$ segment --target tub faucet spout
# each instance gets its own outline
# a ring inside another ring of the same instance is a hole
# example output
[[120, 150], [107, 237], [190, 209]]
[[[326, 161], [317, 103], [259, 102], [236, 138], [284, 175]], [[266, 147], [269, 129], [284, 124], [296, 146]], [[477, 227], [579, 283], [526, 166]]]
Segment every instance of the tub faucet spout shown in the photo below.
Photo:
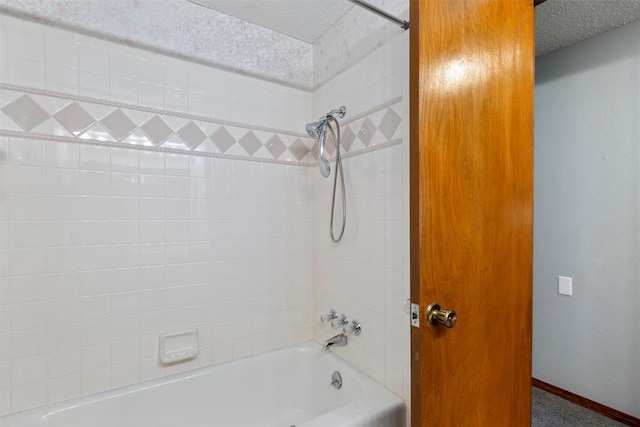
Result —
[[324, 342], [323, 347], [325, 350], [329, 350], [331, 346], [346, 346], [348, 343], [348, 338], [344, 333], [340, 333], [340, 334], [334, 336], [328, 339]]

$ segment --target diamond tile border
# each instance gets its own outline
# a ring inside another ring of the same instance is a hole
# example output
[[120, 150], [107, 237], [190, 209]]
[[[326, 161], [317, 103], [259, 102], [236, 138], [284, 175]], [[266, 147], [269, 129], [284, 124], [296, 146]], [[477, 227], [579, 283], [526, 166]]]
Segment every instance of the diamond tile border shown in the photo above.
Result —
[[342, 133], [341, 138], [341, 148], [349, 153], [351, 150], [352, 145], [356, 138], [356, 134], [352, 131], [351, 127], [347, 125]]
[[[265, 127], [202, 116], [184, 113], [178, 111], [166, 110], [114, 101], [110, 101], [98, 98], [78, 95], [74, 95], [30, 87], [17, 85], [6, 83], [0, 83], [0, 89], [8, 90], [18, 92], [24, 94], [38, 95], [73, 101], [83, 102], [116, 108], [132, 110], [156, 114], [162, 116], [166, 116], [182, 118], [199, 122], [205, 122], [234, 127], [239, 127], [253, 130], [285, 134], [285, 135], [307, 137], [306, 133], [302, 132], [294, 132], [286, 130]], [[395, 100], [391, 100], [395, 103], [400, 102], [400, 97]]]
[[221, 153], [225, 153], [235, 144], [235, 140], [231, 134], [228, 131], [225, 126], [221, 126], [217, 131], [211, 134], [210, 138], [215, 146], [219, 149]]
[[362, 125], [356, 134], [359, 139], [363, 142], [365, 146], [369, 146], [370, 143], [374, 135], [377, 130], [377, 128], [369, 118], [366, 118]]
[[177, 132], [178, 136], [192, 149], [197, 148], [208, 136], [192, 121], [190, 121]]
[[271, 137], [265, 144], [265, 146], [273, 156], [277, 159], [286, 151], [287, 147], [282, 141], [277, 134]]
[[166, 121], [162, 119], [159, 115], [155, 115], [143, 124], [140, 128], [144, 133], [155, 145], [159, 146], [167, 140], [173, 133], [172, 129], [167, 125]]
[[298, 161], [302, 161], [312, 150], [303, 142], [301, 138], [297, 138], [294, 142], [290, 147], [290, 150]]
[[115, 139], [119, 141], [130, 135], [133, 131], [137, 129], [137, 125], [119, 108], [116, 109], [103, 118], [100, 122], [103, 126]]
[[67, 130], [76, 137], [92, 126], [97, 121], [76, 102], [72, 102], [66, 105], [53, 114], [53, 117]]
[[402, 121], [400, 117], [392, 108], [388, 108], [383, 117], [378, 127], [382, 134], [388, 139], [389, 139], [394, 135], [396, 130], [399, 126]]
[[[86, 97], [59, 93], [33, 88], [0, 83], [7, 101], [0, 105], [0, 118], [3, 113], [25, 131], [0, 128], [0, 135], [49, 141], [70, 142], [164, 152], [304, 166], [315, 165], [313, 153], [314, 140], [302, 133], [261, 127], [172, 111], [167, 111]], [[389, 140], [401, 123], [401, 117], [394, 106], [403, 100], [398, 97], [341, 121], [343, 132], [351, 142], [344, 141], [340, 151], [347, 157], [403, 143], [401, 138]], [[46, 123], [53, 120], [61, 124], [72, 134], [65, 136], [37, 132], [57, 128]], [[97, 137], [87, 130], [101, 126], [106, 130], [105, 137]], [[358, 133], [364, 127], [370, 132], [365, 141]], [[56, 111], [48, 111], [51, 105], [66, 105]], [[94, 118], [96, 109], [107, 112]], [[53, 98], [53, 102], [45, 101], [45, 97]], [[72, 106], [65, 118], [63, 113]]]
[[252, 131], [250, 131], [237, 141], [251, 157], [262, 147], [262, 143], [260, 141]]
[[1, 111], [26, 131], [30, 131], [49, 119], [51, 115], [46, 112], [32, 97], [27, 94], [23, 94], [22, 96], [18, 96], [13, 100], [2, 107]]

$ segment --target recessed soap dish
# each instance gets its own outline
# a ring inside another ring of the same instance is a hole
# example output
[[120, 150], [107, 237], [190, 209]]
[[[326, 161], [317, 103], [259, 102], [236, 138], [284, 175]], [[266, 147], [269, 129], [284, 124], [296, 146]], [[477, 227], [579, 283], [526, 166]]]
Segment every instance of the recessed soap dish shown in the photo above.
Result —
[[193, 330], [183, 332], [168, 334], [161, 334], [159, 337], [159, 358], [161, 363], [166, 364], [170, 364], [194, 358], [198, 353], [198, 349], [197, 330]]

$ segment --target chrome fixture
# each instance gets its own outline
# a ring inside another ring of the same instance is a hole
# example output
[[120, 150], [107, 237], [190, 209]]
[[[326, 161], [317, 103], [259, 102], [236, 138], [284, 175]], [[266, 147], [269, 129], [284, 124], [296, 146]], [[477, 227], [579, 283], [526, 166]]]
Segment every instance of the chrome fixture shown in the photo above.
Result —
[[361, 326], [357, 320], [352, 320], [351, 322], [346, 325], [345, 326], [343, 330], [346, 335], [350, 335], [352, 334], [358, 337], [361, 333]]
[[331, 327], [332, 325], [333, 329], [343, 328], [347, 325], [349, 324], [349, 320], [347, 316], [343, 314], [338, 317], [334, 318], [331, 322]]
[[[330, 223], [330, 237], [334, 243], [338, 243], [342, 238], [344, 233], [346, 222], [346, 198], [344, 176], [341, 157], [340, 146], [340, 127], [336, 117], [343, 118], [346, 113], [346, 108], [342, 106], [320, 117], [318, 121], [306, 124], [305, 129], [308, 135], [318, 141], [319, 152], [317, 160], [318, 165], [321, 175], [326, 178], [330, 176], [330, 164], [325, 155], [325, 145], [327, 128], [332, 135], [336, 148], [336, 158], [335, 163], [336, 171], [334, 175], [333, 194], [332, 199]], [[336, 238], [334, 231], [334, 217], [336, 193], [338, 174], [341, 178], [342, 202], [342, 208], [343, 212], [341, 229], [339, 234]], [[335, 124], [335, 131], [332, 124]]]
[[409, 29], [409, 21], [403, 20], [363, 0], [349, 0], [350, 2], [367, 10], [398, 25], [405, 30], [405, 31]]
[[342, 328], [342, 333], [341, 333], [330, 338], [323, 343], [323, 348], [326, 350], [333, 346], [346, 346], [348, 343], [348, 336], [351, 335], [359, 336], [361, 333], [361, 326], [357, 320], [351, 320], [344, 314], [337, 316], [335, 310], [331, 310], [328, 314], [321, 316], [321, 320], [323, 323], [329, 320], [331, 316], [331, 326], [335, 329]]
[[350, 321], [348, 317], [344, 313], [337, 318], [331, 321], [331, 324], [334, 329], [342, 328], [343, 333], [348, 336], [353, 334], [354, 335], [359, 336], [361, 332], [361, 327], [358, 321], [354, 320]]
[[305, 129], [308, 135], [317, 140], [319, 144], [319, 149], [318, 166], [323, 177], [328, 177], [330, 173], [330, 165], [328, 161], [325, 157], [325, 148], [326, 132], [327, 126], [335, 138], [334, 131], [330, 123], [332, 120], [336, 124], [338, 131], [338, 138], [335, 145], [339, 145], [339, 125], [335, 117], [343, 118], [346, 113], [346, 107], [342, 106], [339, 109], [335, 109], [320, 117], [318, 121], [306, 124]]
[[441, 309], [441, 306], [436, 302], [428, 306], [426, 312], [426, 316], [428, 323], [432, 325], [436, 325], [440, 324], [448, 328], [454, 327], [457, 322], [457, 315], [455, 311], [451, 310]]
[[333, 321], [333, 320], [338, 318], [338, 314], [337, 314], [336, 310], [332, 309], [326, 314], [321, 315], [320, 319], [322, 323], [325, 323], [329, 321]]
[[342, 379], [341, 375], [339, 371], [334, 371], [331, 378], [332, 380], [330, 384], [335, 388], [339, 390], [342, 386]]
[[348, 343], [348, 338], [344, 333], [340, 333], [340, 334], [334, 336], [328, 339], [324, 342], [323, 347], [325, 350], [329, 350], [330, 347], [335, 346], [346, 346]]

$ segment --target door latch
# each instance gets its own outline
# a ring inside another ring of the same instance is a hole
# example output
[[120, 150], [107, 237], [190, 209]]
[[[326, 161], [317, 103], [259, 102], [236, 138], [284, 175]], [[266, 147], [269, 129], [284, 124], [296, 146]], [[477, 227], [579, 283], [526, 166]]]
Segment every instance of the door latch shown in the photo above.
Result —
[[411, 326], [418, 328], [420, 327], [420, 308], [418, 304], [411, 303], [410, 310]]

